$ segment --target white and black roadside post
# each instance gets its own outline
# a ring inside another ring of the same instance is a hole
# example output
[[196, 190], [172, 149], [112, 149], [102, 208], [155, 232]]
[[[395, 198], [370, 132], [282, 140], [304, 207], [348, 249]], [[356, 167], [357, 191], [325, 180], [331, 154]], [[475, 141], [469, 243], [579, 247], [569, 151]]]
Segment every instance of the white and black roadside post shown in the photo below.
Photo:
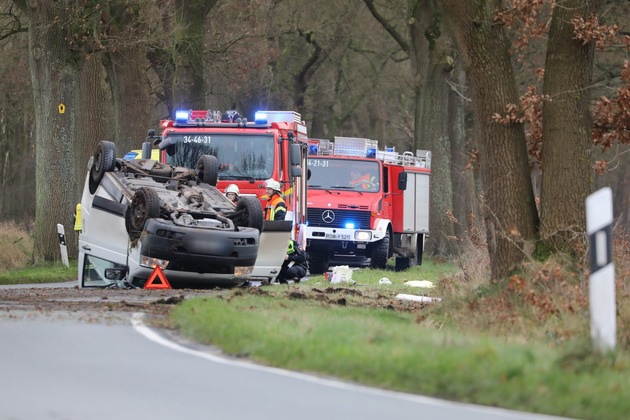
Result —
[[589, 284], [590, 328], [592, 341], [595, 348], [601, 351], [614, 351], [616, 343], [616, 319], [615, 278], [614, 265], [612, 259], [612, 225], [613, 221], [612, 198], [612, 190], [607, 187], [599, 190], [587, 197], [586, 201], [587, 231], [589, 238], [590, 277]]
[[61, 256], [62, 262], [64, 266], [69, 267], [69, 263], [67, 250], [65, 234], [65, 230], [63, 225], [58, 223], [57, 225], [57, 229], [60, 245]]

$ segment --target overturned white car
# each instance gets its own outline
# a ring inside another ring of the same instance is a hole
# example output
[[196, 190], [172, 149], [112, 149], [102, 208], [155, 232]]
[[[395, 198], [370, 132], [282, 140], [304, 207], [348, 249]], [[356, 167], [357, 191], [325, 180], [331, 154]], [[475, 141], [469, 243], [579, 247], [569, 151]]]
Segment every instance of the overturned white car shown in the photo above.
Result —
[[255, 197], [242, 197], [236, 206], [217, 189], [218, 163], [214, 156], [205, 155], [200, 158], [195, 169], [171, 166], [152, 160], [125, 160], [116, 158], [114, 142], [101, 141], [89, 163], [81, 202], [82, 210], [82, 231], [79, 237], [78, 276], [79, 287], [143, 287], [157, 266], [161, 267], [169, 283], [174, 287], [230, 287], [248, 281], [257, 257], [263, 220], [261, 204]]

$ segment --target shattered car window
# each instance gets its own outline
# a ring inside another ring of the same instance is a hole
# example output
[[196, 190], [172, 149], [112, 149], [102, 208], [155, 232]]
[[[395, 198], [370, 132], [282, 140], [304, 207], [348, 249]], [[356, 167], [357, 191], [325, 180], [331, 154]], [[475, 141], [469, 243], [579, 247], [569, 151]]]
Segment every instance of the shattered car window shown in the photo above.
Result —
[[[125, 269], [125, 266], [109, 261], [95, 257], [91, 255], [86, 255], [84, 261], [83, 270], [84, 286], [104, 286], [113, 283], [117, 280], [122, 280], [121, 276], [112, 276], [112, 273], [118, 273], [116, 272], [124, 273]], [[108, 271], [106, 275], [106, 270]]]

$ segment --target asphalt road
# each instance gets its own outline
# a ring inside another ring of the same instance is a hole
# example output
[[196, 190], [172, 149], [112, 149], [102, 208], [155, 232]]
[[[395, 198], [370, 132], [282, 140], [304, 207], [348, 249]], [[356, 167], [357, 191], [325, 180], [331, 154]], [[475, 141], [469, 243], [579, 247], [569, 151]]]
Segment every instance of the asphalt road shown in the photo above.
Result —
[[243, 360], [224, 357], [213, 348], [183, 342], [162, 330], [150, 328], [144, 322], [143, 313], [129, 312], [110, 318], [96, 314], [91, 318], [70, 313], [26, 308], [4, 309], [0, 323], [0, 420], [74, 419], [79, 420], [96, 419], [177, 419], [312, 420], [465, 419], [543, 419], [548, 417], [490, 408], [447, 402], [441, 400], [379, 390], [330, 379], [261, 366]]

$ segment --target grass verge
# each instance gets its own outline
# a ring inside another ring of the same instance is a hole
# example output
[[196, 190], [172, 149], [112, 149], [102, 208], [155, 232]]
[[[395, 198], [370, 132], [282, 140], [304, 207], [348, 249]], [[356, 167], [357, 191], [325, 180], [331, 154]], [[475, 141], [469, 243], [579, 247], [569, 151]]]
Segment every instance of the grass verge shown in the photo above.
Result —
[[[318, 276], [300, 284], [223, 291], [214, 296], [186, 301], [174, 309], [171, 319], [182, 333], [200, 342], [216, 345], [229, 355], [249, 358], [260, 363], [305, 372], [315, 372], [377, 387], [471, 403], [585, 419], [625, 419], [630, 409], [630, 360], [625, 354], [599, 355], [591, 351], [588, 336], [588, 316], [577, 310], [569, 317], [553, 312], [542, 317], [540, 307], [530, 304], [531, 293], [520, 293], [509, 286], [491, 288], [461, 283], [461, 273], [451, 265], [435, 264], [430, 262], [402, 273], [364, 269], [353, 272], [354, 285], [331, 285]], [[443, 297], [442, 302], [429, 304], [397, 300], [398, 293]], [[434, 289], [417, 289], [405, 285], [405, 280], [428, 279], [437, 283]], [[559, 337], [544, 332], [550, 329], [567, 328], [576, 323], [575, 334]], [[548, 284], [528, 274], [528, 285], [547, 292]], [[378, 284], [381, 277], [388, 277], [393, 285]], [[537, 266], [543, 274], [554, 270]], [[455, 288], [452, 279], [460, 279], [459, 287]], [[559, 309], [563, 303], [555, 301]]]
[[66, 267], [60, 262], [44, 262], [32, 265], [33, 241], [29, 233], [28, 224], [24, 226], [9, 222], [1, 222], [0, 227], [0, 267], [0, 285], [40, 283], [60, 282], [77, 279], [77, 260], [70, 261], [70, 266]]
[[63, 282], [77, 279], [77, 263], [75, 259], [69, 263], [69, 267], [65, 267], [61, 262], [43, 262], [33, 266], [6, 271], [0, 271], [0, 285], [27, 284], [35, 284], [46, 283]]

